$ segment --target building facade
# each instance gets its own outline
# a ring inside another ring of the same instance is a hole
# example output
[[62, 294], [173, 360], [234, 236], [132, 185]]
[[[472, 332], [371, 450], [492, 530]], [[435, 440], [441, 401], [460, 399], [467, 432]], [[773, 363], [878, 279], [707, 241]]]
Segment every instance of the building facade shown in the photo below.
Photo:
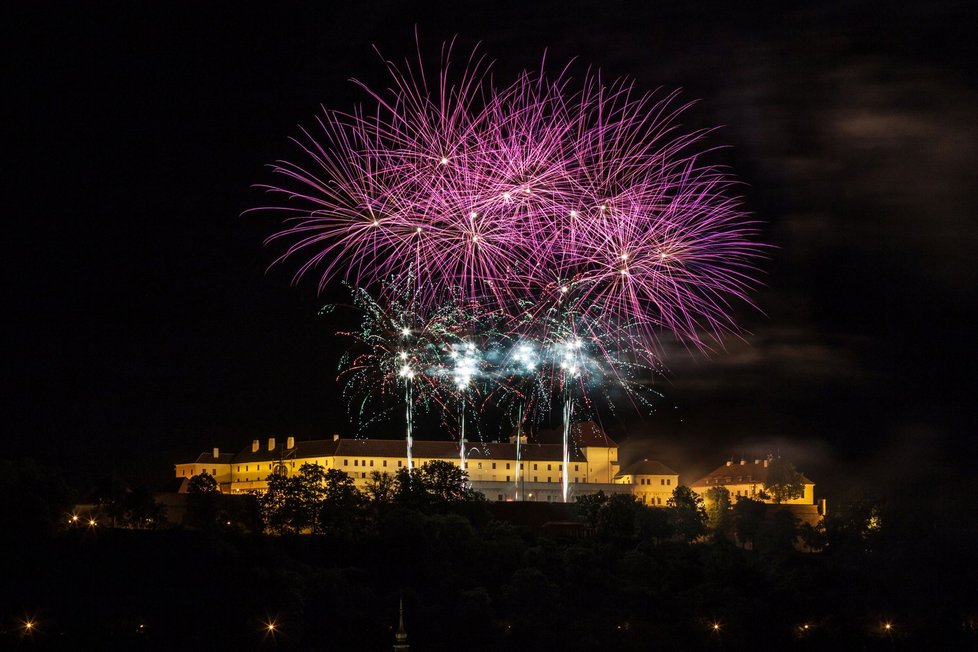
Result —
[[[766, 459], [755, 459], [752, 463], [742, 458], [738, 464], [731, 460], [690, 485], [691, 489], [704, 498], [707, 491], [715, 486], [724, 486], [730, 493], [731, 501], [735, 502], [740, 496], [773, 504], [771, 499], [762, 494], [768, 475], [770, 457]], [[782, 502], [783, 504], [802, 505], [815, 505], [814, 483], [803, 475], [802, 479], [804, 490], [802, 496]]]
[[[618, 446], [593, 422], [572, 425], [572, 445], [566, 471], [563, 462], [563, 445], [558, 443], [498, 442], [467, 442], [465, 468], [472, 487], [494, 501], [521, 500], [543, 502], [561, 502], [563, 477], [567, 474], [570, 500], [579, 495], [598, 493], [636, 493], [645, 504], [663, 506], [678, 482], [678, 475], [657, 462], [643, 461], [623, 475], [619, 467]], [[303, 464], [310, 463], [350, 474], [358, 488], [364, 488], [373, 472], [394, 473], [408, 465], [406, 446], [404, 440], [348, 439], [335, 434], [331, 440], [296, 441], [293, 437], [252, 441], [251, 446], [235, 454], [223, 453], [217, 448], [201, 454], [194, 461], [175, 464], [176, 476], [186, 480], [202, 472], [213, 475], [224, 493], [263, 492], [267, 487], [266, 478], [273, 473], [295, 474]], [[412, 448], [412, 462], [415, 467], [437, 460], [460, 465], [460, 454], [458, 442], [414, 440]]]

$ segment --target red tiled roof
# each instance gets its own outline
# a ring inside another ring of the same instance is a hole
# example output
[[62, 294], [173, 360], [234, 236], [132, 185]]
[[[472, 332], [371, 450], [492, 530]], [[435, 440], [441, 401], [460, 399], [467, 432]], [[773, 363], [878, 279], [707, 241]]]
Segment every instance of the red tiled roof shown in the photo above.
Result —
[[[389, 457], [400, 458], [406, 457], [406, 444], [404, 440], [364, 439], [340, 439], [336, 440], [316, 440], [296, 442], [290, 450], [285, 447], [286, 442], [277, 440], [272, 450], [268, 450], [267, 440], [262, 440], [257, 451], [252, 451], [251, 444], [236, 454], [222, 453], [218, 459], [221, 464], [237, 464], [337, 456]], [[475, 441], [466, 443], [466, 458], [516, 460], [516, 443], [484, 442]], [[459, 457], [459, 444], [454, 441], [413, 440], [412, 457], [422, 459], [455, 459]], [[525, 443], [520, 445], [520, 458], [529, 461], [562, 461], [563, 449], [561, 444], [539, 443]], [[572, 446], [569, 455], [571, 461], [582, 462], [587, 461], [581, 451]], [[204, 452], [197, 458], [197, 462], [206, 463], [214, 460], [212, 452]]]
[[[765, 460], [754, 462], [745, 460], [741, 463], [724, 464], [705, 476], [692, 483], [691, 487], [703, 487], [728, 484], [735, 484], [750, 483], [765, 484], [769, 469], [765, 464]], [[815, 484], [803, 475], [801, 480], [806, 484]]]
[[658, 461], [645, 459], [631, 464], [616, 475], [616, 477], [620, 477], [624, 475], [678, 475], [678, 473]]

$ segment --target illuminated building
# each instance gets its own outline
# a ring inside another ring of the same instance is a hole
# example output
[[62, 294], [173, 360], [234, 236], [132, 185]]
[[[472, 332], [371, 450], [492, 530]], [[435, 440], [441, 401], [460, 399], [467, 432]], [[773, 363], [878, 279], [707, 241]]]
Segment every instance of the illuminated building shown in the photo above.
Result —
[[[756, 459], [752, 462], [742, 459], [737, 463], [730, 460], [710, 473], [689, 485], [695, 492], [704, 497], [709, 489], [719, 486], [725, 487], [729, 491], [732, 503], [741, 496], [769, 503], [775, 502], [762, 493], [768, 477], [769, 458], [765, 459]], [[814, 483], [802, 474], [803, 493], [800, 497], [783, 501], [786, 505], [814, 505]]]
[[[223, 493], [261, 492], [267, 488], [266, 478], [273, 473], [295, 474], [303, 464], [310, 463], [346, 472], [362, 490], [374, 472], [393, 474], [408, 465], [404, 440], [348, 439], [335, 435], [329, 440], [296, 441], [294, 437], [251, 441], [251, 446], [235, 454], [222, 453], [217, 448], [201, 454], [195, 461], [175, 464], [177, 477], [187, 479], [203, 472], [213, 475]], [[562, 501], [563, 449], [561, 444], [516, 442], [514, 437], [511, 442], [467, 442], [465, 467], [472, 487], [493, 501], [525, 500], [540, 502]], [[678, 483], [678, 474], [656, 462], [641, 461], [621, 474], [618, 459], [618, 445], [593, 422], [572, 425], [572, 446], [567, 470], [570, 497], [603, 491], [607, 493], [633, 493], [648, 505], [662, 505]], [[412, 457], [415, 468], [436, 460], [459, 465], [459, 443], [451, 441], [428, 441], [415, 439]], [[541, 433], [541, 439], [546, 441], [548, 433]]]
[[632, 488], [632, 492], [642, 504], [652, 506], [666, 506], [674, 490], [679, 484], [678, 473], [656, 460], [643, 459], [630, 465], [618, 473], [614, 481], [618, 484], [628, 485]]

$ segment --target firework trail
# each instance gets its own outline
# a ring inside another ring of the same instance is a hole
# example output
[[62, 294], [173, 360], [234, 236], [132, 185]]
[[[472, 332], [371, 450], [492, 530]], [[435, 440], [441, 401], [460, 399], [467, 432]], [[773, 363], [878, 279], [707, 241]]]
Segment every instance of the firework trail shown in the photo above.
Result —
[[298, 156], [271, 165], [274, 182], [262, 186], [274, 201], [262, 209], [283, 218], [267, 244], [278, 249], [274, 264], [295, 264], [294, 281], [315, 276], [321, 291], [338, 279], [354, 286], [354, 302], [364, 315], [360, 330], [346, 333], [362, 351], [344, 357], [339, 377], [363, 427], [386, 413], [373, 410], [376, 400], [403, 388], [406, 444], [410, 468], [415, 408], [439, 408], [445, 421], [456, 414], [461, 465], [466, 466], [466, 413], [493, 400], [516, 417], [518, 452], [524, 424], [540, 423], [559, 404], [563, 429], [562, 494], [567, 501], [571, 421], [592, 408], [591, 397], [621, 389], [632, 403], [647, 403], [649, 377], [661, 370], [657, 341], [667, 335], [706, 351], [737, 330], [732, 315], [736, 304], [748, 304], [764, 247], [756, 242], [757, 226], [742, 209], [731, 174], [709, 162], [708, 130], [685, 131], [678, 122], [688, 106], [674, 94], [642, 94], [628, 79], [608, 82], [591, 70], [574, 80], [567, 67], [551, 75], [544, 64], [504, 87], [489, 76], [490, 63], [474, 52], [456, 66], [452, 44], [447, 44], [433, 73], [421, 61], [386, 64], [390, 82], [380, 91], [359, 82], [367, 103], [348, 112], [326, 110], [294, 139]]
[[414, 274], [421, 306], [433, 306], [460, 289], [468, 300], [494, 303], [497, 309], [511, 310], [520, 299], [546, 304], [566, 292], [581, 300], [589, 316], [607, 318], [649, 341], [666, 332], [701, 348], [736, 328], [730, 315], [733, 302], [746, 302], [762, 247], [753, 241], [757, 231], [732, 193], [736, 183], [724, 170], [704, 162], [704, 131], [682, 132], [677, 120], [688, 105], [680, 104], [675, 93], [661, 98], [637, 92], [630, 81], [604, 82], [599, 74], [589, 72], [575, 85], [566, 69], [552, 78], [543, 71], [522, 73], [508, 88], [490, 84], [485, 60], [473, 54], [457, 72], [447, 45], [437, 74], [427, 74], [422, 63], [387, 64], [391, 82], [387, 91], [366, 90], [369, 107], [348, 112], [326, 111], [296, 139], [300, 158], [271, 166], [278, 183], [262, 186], [283, 202], [266, 208], [285, 215], [283, 227], [269, 238], [270, 245], [285, 245], [275, 262], [299, 261], [296, 276], [316, 275], [321, 289], [339, 277], [359, 287], [378, 287], [387, 277]]

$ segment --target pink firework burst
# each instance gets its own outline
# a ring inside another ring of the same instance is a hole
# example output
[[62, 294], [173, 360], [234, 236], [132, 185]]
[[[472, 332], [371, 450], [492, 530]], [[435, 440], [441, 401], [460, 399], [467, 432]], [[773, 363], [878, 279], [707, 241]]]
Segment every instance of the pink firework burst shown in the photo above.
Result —
[[282, 229], [269, 238], [269, 245], [286, 244], [275, 262], [299, 261], [295, 279], [316, 274], [321, 289], [340, 277], [356, 286], [377, 287], [390, 277], [413, 277], [419, 303], [431, 306], [460, 291], [472, 302], [490, 302], [507, 311], [528, 301], [546, 307], [572, 298], [591, 321], [653, 337], [666, 330], [697, 346], [734, 329], [731, 302], [748, 300], [761, 247], [754, 240], [756, 229], [731, 191], [735, 182], [724, 170], [702, 162], [704, 131], [683, 132], [676, 121], [685, 108], [674, 93], [663, 98], [637, 93], [632, 82], [603, 83], [599, 74], [587, 73], [576, 86], [565, 69], [551, 79], [545, 72], [523, 72], [511, 86], [496, 87], [487, 75], [489, 65], [473, 53], [456, 74], [450, 45], [443, 48], [438, 74], [426, 77], [424, 64], [387, 65], [393, 83], [385, 92], [365, 88], [372, 108], [346, 113], [327, 111], [295, 141], [301, 151], [300, 163], [280, 161], [271, 167], [279, 181], [263, 188], [287, 200], [269, 208], [286, 214]]

